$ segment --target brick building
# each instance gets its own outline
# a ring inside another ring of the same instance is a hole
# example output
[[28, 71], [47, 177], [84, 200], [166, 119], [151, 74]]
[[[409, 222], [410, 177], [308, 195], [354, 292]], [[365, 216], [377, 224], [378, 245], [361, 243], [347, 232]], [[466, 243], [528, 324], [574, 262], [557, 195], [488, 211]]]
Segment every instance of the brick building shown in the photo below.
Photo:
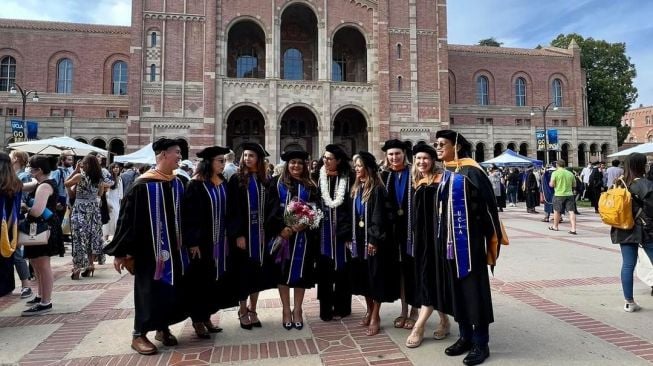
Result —
[[628, 136], [625, 141], [626, 144], [635, 144], [649, 142], [653, 142], [653, 106], [646, 106], [640, 105], [639, 107], [630, 110], [622, 117], [621, 124], [630, 126], [631, 128]]
[[[542, 113], [532, 108], [554, 102], [547, 115], [547, 128], [557, 128], [562, 151], [555, 153], [577, 165], [616, 151], [616, 128], [588, 127], [583, 76], [578, 47], [573, 43], [568, 49], [548, 48], [537, 50], [451, 45], [447, 43], [446, 0], [341, 0], [337, 1], [317, 0], [132, 0], [132, 27], [116, 27], [8, 20], [0, 20], [0, 67], [12, 69], [8, 56], [14, 59], [15, 78], [0, 76], [0, 108], [15, 113], [20, 107], [20, 100], [6, 92], [11, 81], [39, 91], [41, 102], [28, 104], [28, 115], [41, 122], [43, 135], [63, 133], [111, 148], [123, 144], [131, 151], [161, 136], [185, 138], [193, 152], [213, 143], [237, 147], [244, 141], [262, 142], [275, 160], [284, 149], [300, 145], [316, 157], [327, 143], [341, 143], [348, 151], [369, 150], [379, 155], [381, 142], [391, 137], [417, 141], [432, 141], [437, 130], [450, 127], [460, 130], [474, 143], [476, 159], [484, 161], [507, 147], [535, 157], [535, 128], [542, 125]], [[58, 90], [56, 86], [67, 82], [65, 70], [59, 63], [68, 53], [73, 66], [72, 88]], [[122, 85], [122, 62], [126, 63], [129, 97], [117, 94], [113, 84]], [[65, 106], [74, 104], [73, 116], [66, 116]]]

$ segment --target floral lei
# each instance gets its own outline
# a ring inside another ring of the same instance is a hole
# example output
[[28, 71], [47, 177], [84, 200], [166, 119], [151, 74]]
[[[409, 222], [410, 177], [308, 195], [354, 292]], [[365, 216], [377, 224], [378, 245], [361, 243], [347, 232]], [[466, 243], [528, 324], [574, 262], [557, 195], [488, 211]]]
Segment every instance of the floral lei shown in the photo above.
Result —
[[319, 175], [321, 195], [324, 201], [325, 205], [331, 208], [335, 208], [339, 206], [343, 203], [345, 197], [346, 191], [347, 179], [339, 179], [338, 185], [336, 191], [335, 199], [331, 198], [329, 190], [329, 184], [326, 172], [325, 166], [321, 167]]

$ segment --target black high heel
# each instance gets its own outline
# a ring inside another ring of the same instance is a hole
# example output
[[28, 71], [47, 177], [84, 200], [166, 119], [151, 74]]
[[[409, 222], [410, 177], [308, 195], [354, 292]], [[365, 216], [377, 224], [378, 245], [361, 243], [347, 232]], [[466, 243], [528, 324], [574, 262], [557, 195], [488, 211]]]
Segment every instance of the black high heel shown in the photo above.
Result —
[[82, 278], [83, 277], [93, 277], [94, 275], [94, 271], [95, 269], [93, 265], [92, 265], [88, 267], [81, 273]]
[[[294, 326], [291, 320], [287, 322], [283, 321], [282, 324], [283, 328], [285, 328], [287, 330], [291, 330]], [[292, 320], [292, 313], [290, 316]]]
[[242, 319], [246, 317], [249, 319], [249, 315], [246, 311], [246, 313], [242, 315], [239, 313], [238, 312], [238, 317], [240, 324], [240, 326], [242, 329], [251, 330], [253, 326], [251, 323], [251, 322], [247, 324], [243, 323]]
[[[260, 319], [255, 322], [251, 323], [252, 328], [253, 327], [256, 327], [261, 328], [262, 326]], [[257, 312], [253, 311], [248, 308], [248, 315], [251, 314], [255, 315], [256, 316], [258, 315]]]
[[[304, 326], [304, 322], [302, 321], [298, 321], [294, 322], [294, 328], [298, 330], [302, 330]], [[293, 318], [295, 317], [294, 314], [294, 310], [293, 313]]]

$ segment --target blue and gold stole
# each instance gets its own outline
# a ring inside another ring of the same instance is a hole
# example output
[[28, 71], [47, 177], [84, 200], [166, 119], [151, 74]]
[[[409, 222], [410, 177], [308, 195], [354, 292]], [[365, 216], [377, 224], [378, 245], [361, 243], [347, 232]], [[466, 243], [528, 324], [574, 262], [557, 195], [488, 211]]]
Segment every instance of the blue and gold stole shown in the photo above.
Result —
[[[156, 280], [161, 280], [170, 285], [174, 285], [174, 270], [172, 254], [174, 249], [180, 257], [182, 276], [189, 261], [187, 252], [182, 249], [180, 217], [181, 213], [180, 203], [184, 192], [184, 187], [180, 180], [175, 178], [171, 181], [174, 210], [174, 221], [171, 228], [167, 214], [166, 205], [170, 204], [164, 199], [163, 182], [151, 182], [145, 183], [148, 195], [148, 202], [150, 225], [156, 263], [154, 278]], [[172, 248], [172, 238], [176, 239], [177, 248]]]
[[[305, 230], [296, 233], [294, 243], [293, 250], [290, 259], [290, 266], [289, 275], [286, 281], [287, 284], [291, 284], [295, 283], [303, 277], [303, 272], [306, 253], [307, 239]], [[279, 179], [277, 185], [281, 204], [284, 214], [287, 206], [291, 199], [290, 195], [288, 193], [288, 189], [284, 183]], [[305, 189], [302, 184], [298, 184], [298, 199], [303, 202], [308, 202], [310, 191]]]
[[220, 278], [226, 271], [228, 251], [228, 247], [226, 237], [226, 227], [225, 223], [226, 207], [226, 192], [223, 184], [216, 186], [210, 181], [205, 181], [203, 185], [208, 195], [211, 202], [212, 222], [213, 257], [216, 267], [216, 280]]
[[[321, 227], [321, 255], [331, 258], [335, 263], [335, 270], [337, 271], [344, 268], [346, 260], [346, 249], [344, 243], [338, 243], [336, 235], [335, 227], [337, 223], [337, 213], [338, 207], [331, 208], [330, 206], [323, 205], [324, 216]], [[334, 192], [337, 192], [337, 188], [339, 185], [340, 179], [346, 179], [348, 178], [337, 176], [335, 182], [335, 188]], [[330, 181], [327, 177], [327, 181], [330, 182]]]
[[2, 210], [0, 236], [0, 255], [6, 258], [10, 258], [13, 254], [17, 247], [18, 233], [18, 217], [20, 213], [20, 209], [22, 194], [22, 192], [18, 192], [14, 195], [10, 213], [8, 213], [6, 209], [6, 201], [11, 199], [13, 199], [0, 194], [0, 203]]
[[248, 210], [248, 230], [249, 236], [248, 240], [249, 250], [249, 258], [257, 262], [262, 266], [263, 264], [264, 237], [263, 230], [264, 205], [265, 199], [265, 191], [263, 187], [260, 187], [256, 179], [255, 174], [250, 174], [249, 177], [247, 190]]
[[[406, 217], [407, 226], [406, 249], [406, 254], [411, 257], [415, 257], [415, 251], [413, 243], [412, 226], [413, 197], [409, 183], [411, 180], [410, 166], [406, 166], [402, 172], [389, 171], [388, 178], [386, 184], [387, 189], [389, 192], [390, 182], [394, 180], [394, 185], [395, 197], [398, 209], [401, 213], [397, 212], [397, 215], [401, 221]], [[407, 198], [407, 212], [403, 212], [402, 205], [403, 207], [404, 196], [408, 189]], [[400, 251], [400, 261], [403, 254]]]
[[469, 236], [469, 221], [466, 197], [466, 179], [464, 175], [456, 172], [445, 171], [442, 180], [441, 185], [444, 189], [440, 190], [439, 195], [440, 207], [445, 204], [448, 211], [444, 212], [446, 229], [445, 238], [439, 238], [446, 240], [446, 259], [454, 261], [456, 266], [456, 274], [459, 279], [465, 278], [470, 273], [472, 269], [470, 253], [471, 252]]
[[368, 257], [367, 244], [368, 240], [367, 235], [367, 203], [363, 201], [362, 194], [362, 188], [360, 188], [354, 200], [352, 207], [352, 245], [351, 254], [352, 258], [356, 258], [359, 256], [358, 251], [358, 244], [356, 238], [356, 228], [357, 226], [364, 229], [364, 243], [362, 244], [363, 252], [363, 257], [366, 261]]

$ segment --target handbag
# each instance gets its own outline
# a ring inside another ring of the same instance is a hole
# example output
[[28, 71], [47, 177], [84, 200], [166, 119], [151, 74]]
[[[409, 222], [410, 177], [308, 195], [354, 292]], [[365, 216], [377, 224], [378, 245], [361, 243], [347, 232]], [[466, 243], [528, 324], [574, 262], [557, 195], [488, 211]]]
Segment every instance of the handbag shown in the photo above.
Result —
[[100, 198], [101, 200], [100, 209], [101, 217], [101, 221], [103, 225], [107, 224], [110, 220], [110, 216], [108, 202], [106, 197], [106, 193], [103, 193]]
[[62, 231], [63, 235], [72, 235], [71, 228], [70, 218], [71, 214], [71, 208], [67, 206], [62, 222]]
[[49, 240], [50, 235], [50, 231], [49, 227], [47, 223], [42, 221], [40, 222], [29, 222], [28, 220], [24, 220], [19, 223], [18, 232], [18, 245], [26, 246], [30, 246], [47, 245]]

